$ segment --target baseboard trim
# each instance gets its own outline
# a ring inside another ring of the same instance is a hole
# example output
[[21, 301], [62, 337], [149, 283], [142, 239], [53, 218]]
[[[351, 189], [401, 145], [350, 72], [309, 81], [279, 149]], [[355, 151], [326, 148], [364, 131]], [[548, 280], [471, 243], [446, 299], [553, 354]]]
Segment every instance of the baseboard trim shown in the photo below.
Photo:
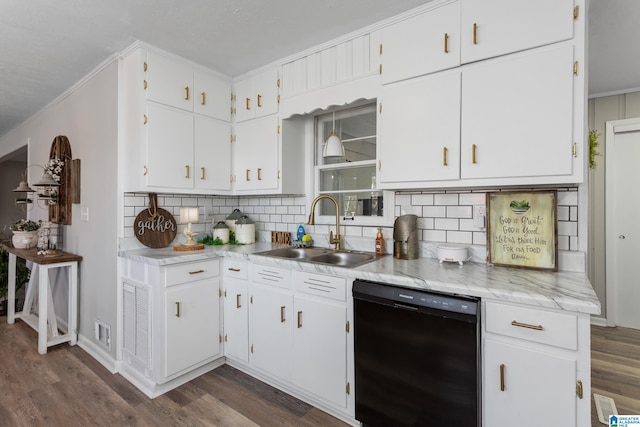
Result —
[[596, 326], [606, 327], [608, 326], [606, 318], [600, 317], [591, 316], [591, 325]]
[[77, 342], [77, 345], [95, 359], [113, 374], [117, 373], [118, 371], [116, 367], [116, 361], [113, 356], [106, 352], [92, 341], [79, 335]]

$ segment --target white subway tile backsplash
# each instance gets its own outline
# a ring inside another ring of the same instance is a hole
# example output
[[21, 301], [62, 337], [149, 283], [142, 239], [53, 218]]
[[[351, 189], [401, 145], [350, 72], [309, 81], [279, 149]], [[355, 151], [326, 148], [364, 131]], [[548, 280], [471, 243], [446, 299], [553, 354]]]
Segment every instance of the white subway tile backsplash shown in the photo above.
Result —
[[433, 205], [434, 203], [434, 195], [432, 194], [418, 194], [414, 195], [411, 195], [411, 204], [414, 205]]
[[472, 238], [473, 236], [471, 232], [453, 231], [447, 231], [447, 242], [465, 244], [472, 244]]
[[420, 214], [419, 216], [427, 217], [440, 218], [445, 218], [446, 216], [446, 207], [444, 206], [426, 206], [422, 208], [421, 216]]
[[458, 205], [459, 203], [459, 199], [458, 194], [446, 193], [448, 194], [435, 194], [434, 197], [434, 204], [437, 205]]
[[459, 230], [459, 222], [457, 219], [441, 218], [436, 218], [435, 221], [434, 228], [440, 230]]
[[[317, 236], [317, 242], [324, 242], [333, 226], [329, 225], [310, 226], [306, 224], [308, 212], [306, 196], [265, 196], [243, 197], [190, 195], [158, 194], [158, 205], [170, 212], [179, 220], [179, 210], [181, 206], [200, 206], [200, 223], [191, 225], [195, 230], [210, 232], [212, 223], [223, 220], [237, 207], [255, 221], [259, 238], [270, 239], [269, 231], [288, 231], [295, 235], [298, 225], [303, 224], [308, 233]], [[399, 192], [395, 194], [395, 206], [391, 206], [395, 217], [407, 214], [418, 215], [419, 236], [426, 242], [447, 242], [483, 246], [487, 244], [486, 229], [477, 227], [473, 224], [474, 206], [485, 206], [486, 191], [444, 191], [421, 191]], [[560, 189], [558, 193], [558, 249], [565, 251], [579, 251], [577, 191], [573, 189]], [[124, 196], [124, 237], [133, 237], [133, 222], [137, 214], [148, 206], [148, 194], [127, 192]], [[348, 238], [352, 237], [356, 243], [359, 238], [366, 241], [375, 239], [377, 227], [354, 226], [342, 221], [341, 232]], [[384, 227], [383, 234], [392, 245], [393, 227]], [[184, 225], [180, 225], [179, 233], [184, 229]]]
[[473, 214], [473, 206], [446, 206], [446, 216], [449, 218], [472, 218]]

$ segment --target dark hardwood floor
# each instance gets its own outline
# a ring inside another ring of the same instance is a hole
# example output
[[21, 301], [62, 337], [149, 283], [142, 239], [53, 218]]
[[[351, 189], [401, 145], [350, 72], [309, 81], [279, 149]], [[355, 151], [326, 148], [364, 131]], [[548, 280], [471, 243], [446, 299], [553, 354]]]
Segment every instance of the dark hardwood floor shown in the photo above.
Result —
[[[0, 319], [0, 427], [40, 426], [91, 427], [142, 426], [345, 426], [341, 421], [309, 405], [228, 366], [223, 366], [155, 399], [149, 399], [121, 376], [112, 374], [80, 348], [64, 344], [50, 348], [46, 356], [37, 354], [37, 333], [20, 321], [8, 326], [4, 315]], [[621, 328], [606, 328], [593, 326], [592, 331], [592, 392], [613, 398], [620, 414], [640, 414], [640, 331]], [[592, 402], [592, 426], [601, 426]]]

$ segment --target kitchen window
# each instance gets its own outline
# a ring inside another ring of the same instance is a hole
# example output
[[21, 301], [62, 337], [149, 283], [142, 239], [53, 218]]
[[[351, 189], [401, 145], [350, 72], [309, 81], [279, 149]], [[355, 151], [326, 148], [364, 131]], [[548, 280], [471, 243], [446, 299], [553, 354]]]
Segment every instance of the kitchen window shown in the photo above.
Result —
[[[377, 185], [377, 149], [376, 103], [335, 111], [335, 131], [344, 146], [345, 156], [337, 158], [323, 158], [324, 144], [334, 128], [334, 112], [324, 113], [315, 117], [315, 154], [314, 195], [329, 194], [339, 201], [341, 221], [345, 225], [390, 225], [394, 209], [393, 192], [378, 190]], [[316, 216], [318, 223], [335, 223], [335, 206], [326, 199], [320, 201], [317, 207]]]

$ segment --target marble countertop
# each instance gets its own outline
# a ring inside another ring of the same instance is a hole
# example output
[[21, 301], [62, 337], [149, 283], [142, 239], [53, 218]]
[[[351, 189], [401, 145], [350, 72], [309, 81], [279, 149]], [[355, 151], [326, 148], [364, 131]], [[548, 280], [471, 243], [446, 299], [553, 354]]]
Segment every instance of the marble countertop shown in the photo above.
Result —
[[423, 258], [412, 260], [400, 260], [387, 255], [367, 264], [354, 268], [348, 268], [263, 256], [257, 253], [272, 249], [275, 245], [263, 242], [258, 242], [252, 245], [234, 246], [212, 246], [200, 251], [188, 252], [175, 252], [171, 248], [159, 249], [136, 249], [119, 252], [120, 257], [156, 265], [168, 265], [217, 257], [224, 257], [248, 260], [265, 265], [275, 265], [303, 271], [334, 275], [353, 279], [358, 278], [409, 287], [478, 297], [483, 298], [597, 315], [601, 309], [600, 303], [585, 273], [567, 272], [554, 272], [493, 266], [482, 263], [439, 263], [437, 259]]

